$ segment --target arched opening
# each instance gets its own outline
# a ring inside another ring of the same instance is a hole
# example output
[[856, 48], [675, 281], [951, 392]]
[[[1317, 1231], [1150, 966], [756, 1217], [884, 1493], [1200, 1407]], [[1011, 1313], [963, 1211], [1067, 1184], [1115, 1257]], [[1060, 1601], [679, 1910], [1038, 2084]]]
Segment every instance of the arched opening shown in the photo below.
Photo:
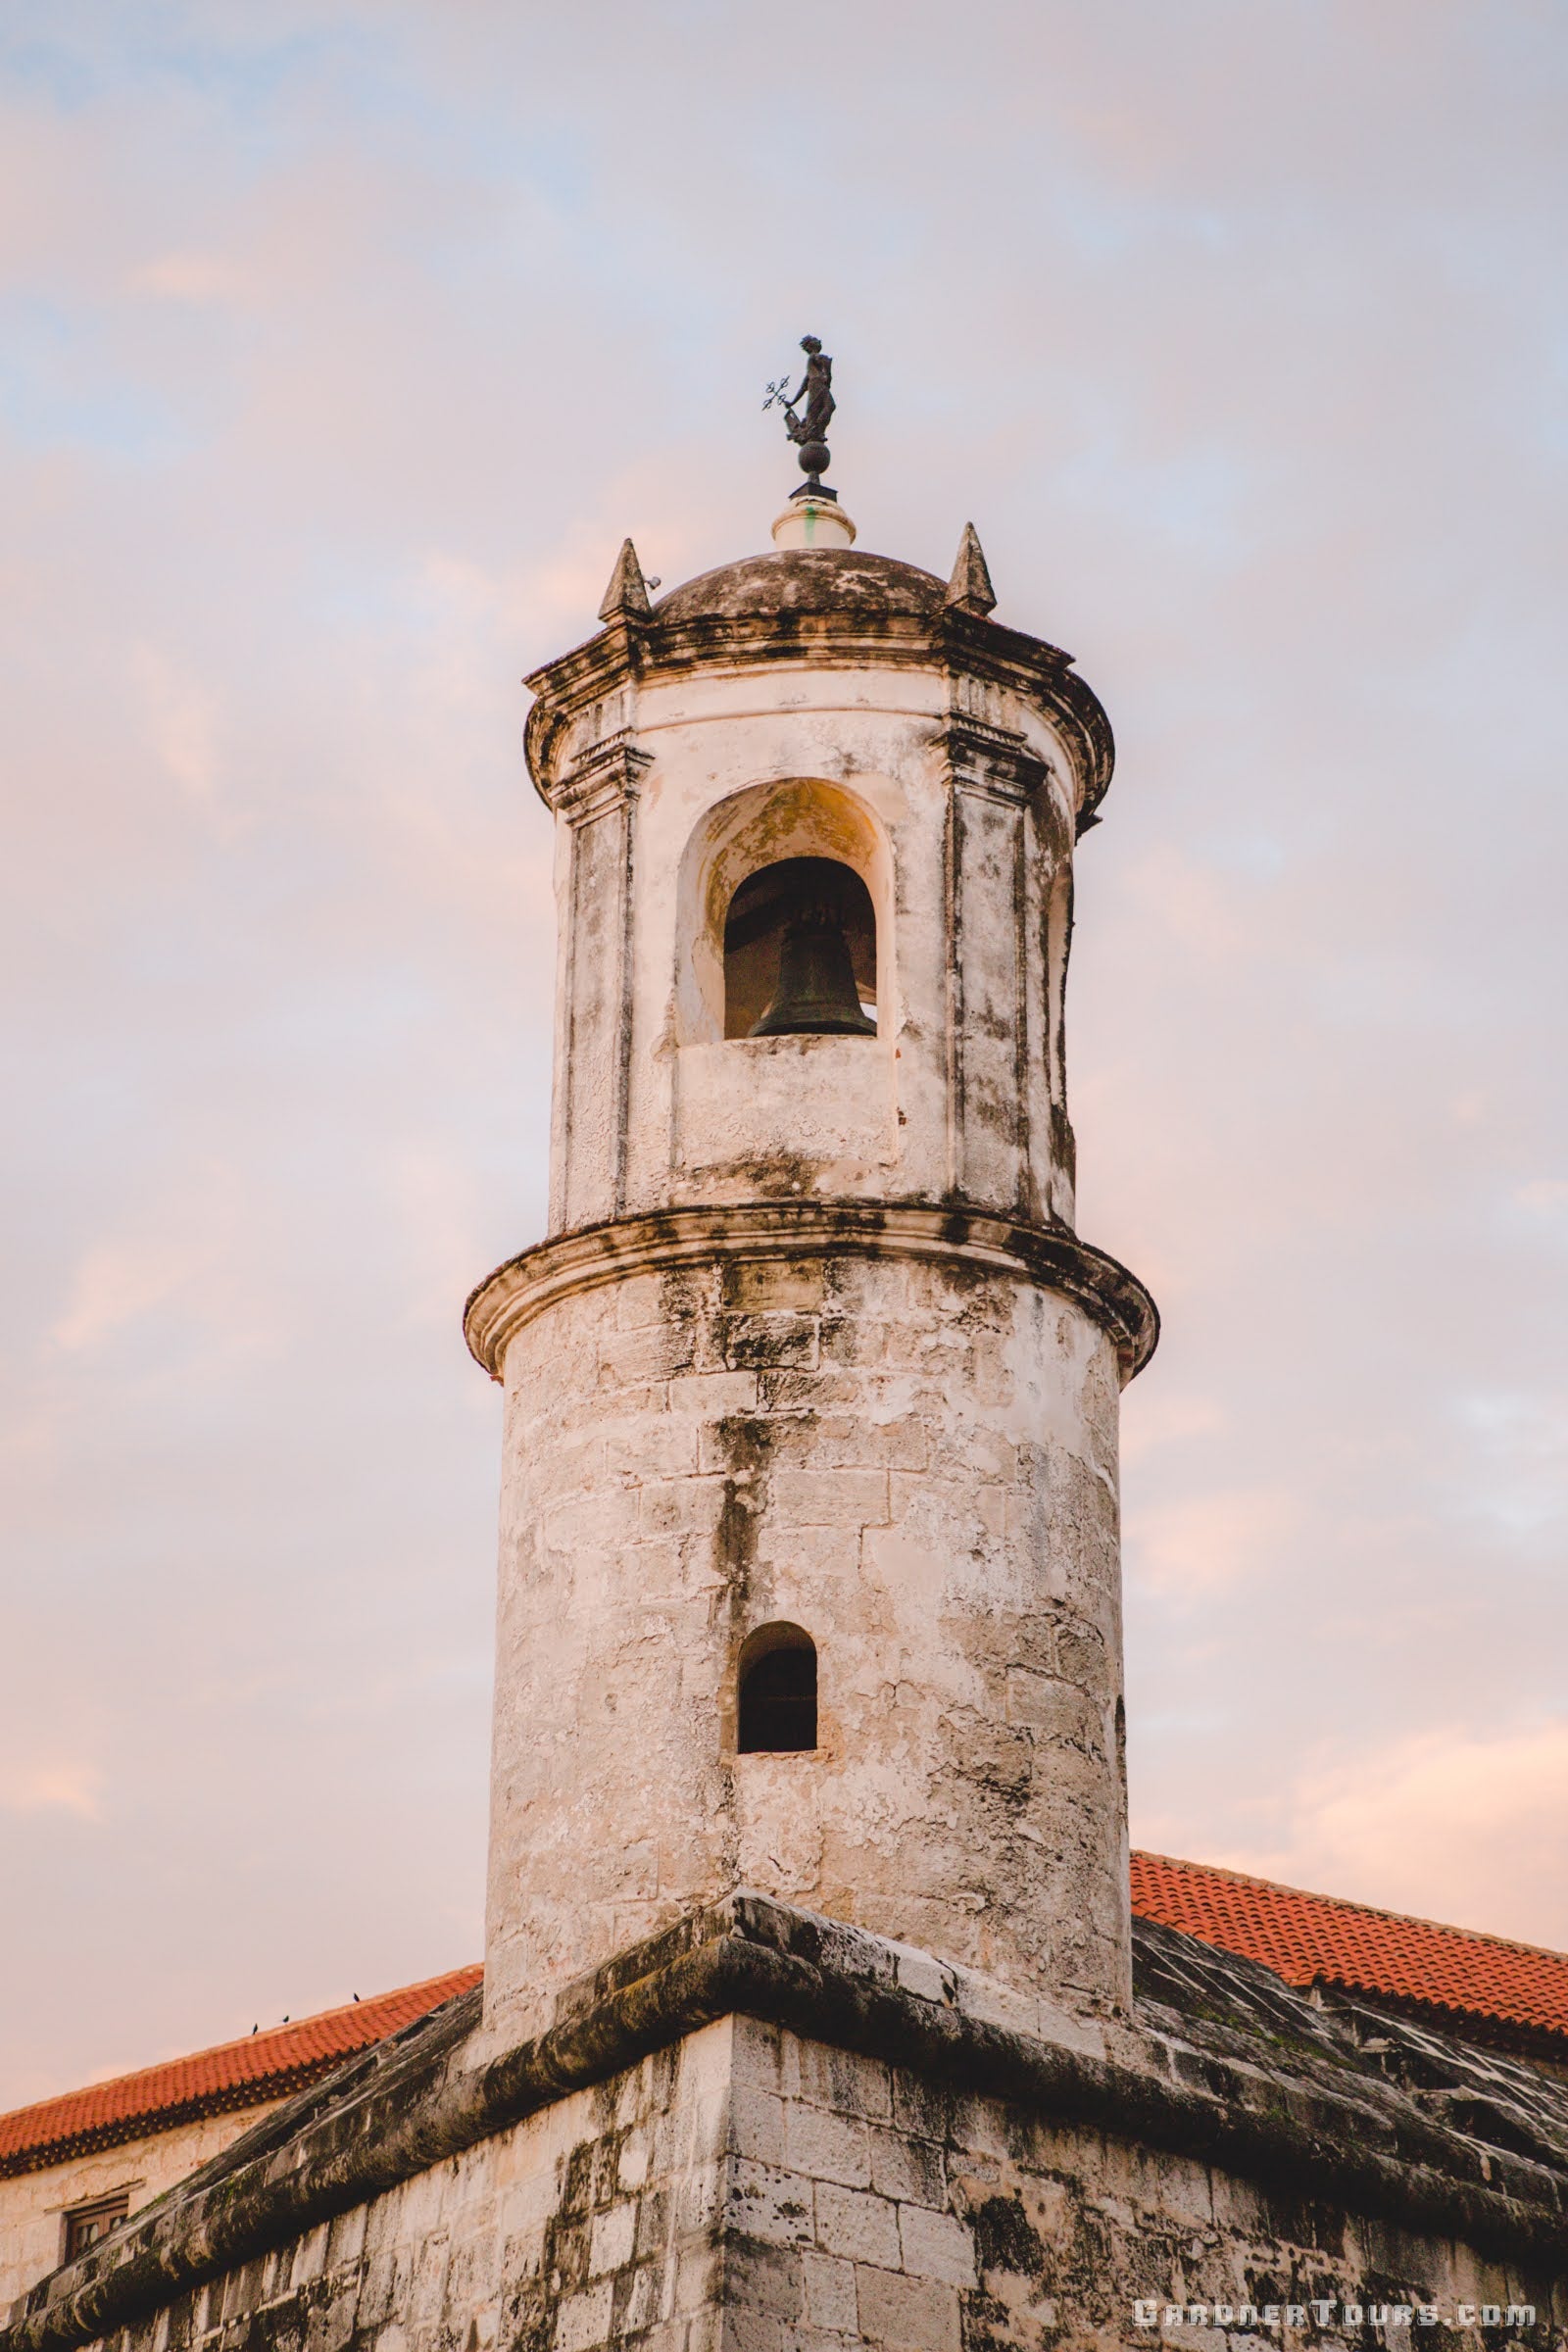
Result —
[[780, 1622], [758, 1630], [745, 1642], [740, 1657], [737, 1696], [737, 1752], [742, 1753], [797, 1753], [814, 1750], [817, 1743], [817, 1660], [814, 1642], [800, 1626]]
[[734, 892], [727, 910], [724, 933], [724, 1034], [727, 1039], [757, 1035], [876, 1034], [876, 915], [866, 884], [853, 867], [835, 858], [805, 856], [780, 859], [750, 874]]
[[[891, 845], [873, 801], [821, 778], [785, 776], [753, 784], [713, 804], [697, 819], [682, 855], [674, 940], [675, 1036], [681, 1048], [744, 1036], [767, 1007], [777, 979], [766, 946], [737, 938], [737, 952], [750, 946], [750, 973], [742, 965], [733, 971], [734, 987], [726, 988], [726, 938], [730, 916], [760, 916], [759, 899], [781, 886], [772, 870], [812, 859], [841, 890], [840, 867], [864, 886], [871, 907], [836, 906], [841, 922], [849, 915], [851, 958], [868, 1017], [873, 1001], [880, 1039], [890, 1041], [898, 1025], [897, 948]], [[866, 783], [883, 790], [886, 779], [872, 779]]]

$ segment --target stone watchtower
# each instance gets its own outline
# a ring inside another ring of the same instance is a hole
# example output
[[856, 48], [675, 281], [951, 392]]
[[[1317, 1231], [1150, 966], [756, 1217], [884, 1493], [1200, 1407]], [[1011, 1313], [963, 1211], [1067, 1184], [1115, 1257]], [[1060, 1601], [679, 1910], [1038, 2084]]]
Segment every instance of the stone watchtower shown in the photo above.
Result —
[[466, 1310], [469, 1345], [507, 1391], [486, 1983], [309, 2087], [20, 2302], [0, 2352], [1097, 2352], [1130, 2342], [1406, 2343], [1417, 2308], [1451, 2321], [1446, 2342], [1561, 2347], [1568, 2103], [1547, 2075], [1386, 2009], [1299, 1991], [1204, 1942], [1140, 1922], [1133, 2007], [1123, 1786], [1116, 1460], [1118, 1390], [1154, 1345], [1154, 1309], [1132, 1276], [1075, 1238], [1061, 1040], [1073, 848], [1107, 783], [1104, 714], [1061, 652], [996, 622], [980, 546], [966, 530], [953, 581], [853, 549], [853, 527], [820, 484], [830, 378], [821, 361], [799, 432], [807, 483], [761, 556], [710, 572], [653, 605], [628, 544], [590, 642], [536, 673], [528, 760], [557, 823], [560, 945], [551, 1235], [481, 1284]]
[[1064, 653], [998, 621], [980, 543], [966, 528], [952, 581], [854, 547], [854, 523], [814, 489], [774, 525], [775, 552], [713, 570], [653, 603], [628, 541], [590, 641], [534, 673], [527, 760], [557, 827], [558, 957], [551, 1234], [481, 1284], [466, 1309], [470, 1348], [506, 1390], [485, 2033], [492, 2047], [541, 2028], [564, 1983], [740, 1886], [908, 1942], [1067, 2011], [1122, 2015], [1130, 1997], [1117, 1498], [1118, 1391], [1154, 1346], [1154, 1307], [1132, 1275], [1076, 1238], [1062, 1035], [1075, 839], [1094, 818], [1113, 762], [1107, 719]]

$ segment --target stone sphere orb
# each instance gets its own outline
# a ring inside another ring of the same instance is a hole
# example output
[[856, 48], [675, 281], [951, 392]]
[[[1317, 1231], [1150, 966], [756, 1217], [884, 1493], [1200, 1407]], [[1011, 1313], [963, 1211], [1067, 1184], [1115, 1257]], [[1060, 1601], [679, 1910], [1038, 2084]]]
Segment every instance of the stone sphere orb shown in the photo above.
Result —
[[830, 465], [830, 450], [825, 441], [813, 440], [800, 444], [798, 455], [800, 466], [807, 474], [820, 474]]

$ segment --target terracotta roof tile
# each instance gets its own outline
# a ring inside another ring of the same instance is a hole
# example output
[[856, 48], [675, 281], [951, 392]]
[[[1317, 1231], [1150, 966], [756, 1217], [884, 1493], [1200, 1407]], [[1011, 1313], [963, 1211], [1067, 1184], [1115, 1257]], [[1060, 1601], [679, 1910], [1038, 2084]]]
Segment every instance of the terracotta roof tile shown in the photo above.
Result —
[[1186, 1933], [1231, 1953], [1261, 1962], [1294, 1986], [1334, 1985], [1474, 2026], [1500, 2028], [1537, 2044], [1556, 2035], [1568, 2043], [1568, 1954], [1372, 1908], [1344, 1899], [1311, 1893], [1217, 1868], [1136, 1851], [1132, 1854], [1132, 1909], [1138, 1916]]
[[0, 2116], [0, 2177], [41, 2169], [87, 2150], [110, 2146], [211, 2114], [245, 2108], [295, 2093], [360, 2051], [370, 2046], [481, 1981], [482, 1969], [473, 1965], [422, 1983], [284, 2025]]

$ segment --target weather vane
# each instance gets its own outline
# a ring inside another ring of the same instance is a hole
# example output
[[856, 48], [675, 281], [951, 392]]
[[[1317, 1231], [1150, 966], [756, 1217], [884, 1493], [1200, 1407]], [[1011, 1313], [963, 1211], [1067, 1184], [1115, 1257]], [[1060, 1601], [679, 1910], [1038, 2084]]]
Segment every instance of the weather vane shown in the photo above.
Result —
[[808, 494], [836, 500], [836, 492], [821, 484], [819, 477], [830, 464], [831, 455], [825, 435], [836, 405], [831, 387], [832, 360], [823, 352], [819, 338], [804, 336], [801, 347], [807, 355], [806, 372], [799, 388], [791, 395], [788, 376], [767, 383], [763, 411], [782, 403], [787, 435], [797, 447], [799, 466], [808, 478], [793, 495], [800, 498]]

